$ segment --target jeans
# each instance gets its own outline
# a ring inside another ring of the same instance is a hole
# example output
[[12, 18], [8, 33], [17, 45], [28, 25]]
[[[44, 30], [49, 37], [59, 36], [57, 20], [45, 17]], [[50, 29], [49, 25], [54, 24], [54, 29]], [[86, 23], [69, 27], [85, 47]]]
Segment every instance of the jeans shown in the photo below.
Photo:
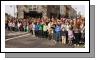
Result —
[[55, 35], [55, 40], [58, 41], [60, 40], [61, 36], [61, 32], [59, 31], [60, 32], [56, 32]]
[[38, 37], [39, 37], [39, 31], [37, 30], [35, 30], [35, 36]]
[[81, 38], [81, 34], [79, 33], [74, 33], [75, 39], [75, 43], [78, 44], [79, 44]]

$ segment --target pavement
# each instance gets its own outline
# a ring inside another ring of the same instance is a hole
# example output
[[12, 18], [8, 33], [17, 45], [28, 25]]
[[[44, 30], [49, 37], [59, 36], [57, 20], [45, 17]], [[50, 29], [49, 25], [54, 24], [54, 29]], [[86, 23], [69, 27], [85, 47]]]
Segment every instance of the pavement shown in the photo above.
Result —
[[10, 31], [6, 31], [5, 35], [6, 35], [5, 39], [11, 38], [22, 35], [27, 34], [27, 32], [18, 32]]
[[16, 32], [6, 31], [5, 36], [5, 47], [8, 48], [82, 48], [85, 46], [82, 44], [78, 47], [74, 47], [74, 45], [71, 45], [71, 46], [67, 44], [65, 45], [61, 44], [60, 40], [59, 42], [57, 42], [54, 40], [49, 40], [45, 38], [38, 38], [31, 34], [32, 33], [22, 32]]

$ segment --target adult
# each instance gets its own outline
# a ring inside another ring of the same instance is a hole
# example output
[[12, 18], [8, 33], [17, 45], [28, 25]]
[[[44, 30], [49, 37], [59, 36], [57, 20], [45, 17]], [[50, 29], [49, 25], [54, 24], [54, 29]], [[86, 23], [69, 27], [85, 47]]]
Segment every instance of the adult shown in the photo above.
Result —
[[55, 39], [56, 41], [60, 41], [61, 35], [61, 27], [58, 23], [55, 28], [55, 36], [56, 34]]

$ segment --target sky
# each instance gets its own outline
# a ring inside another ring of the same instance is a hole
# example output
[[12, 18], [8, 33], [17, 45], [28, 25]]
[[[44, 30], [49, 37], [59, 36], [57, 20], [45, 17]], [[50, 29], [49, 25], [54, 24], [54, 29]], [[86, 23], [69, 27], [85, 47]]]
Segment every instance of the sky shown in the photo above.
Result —
[[85, 6], [83, 5], [72, 5], [72, 6], [76, 11], [77, 9], [77, 15], [79, 11], [80, 13], [81, 11], [81, 15], [85, 16]]
[[15, 16], [16, 17], [14, 13], [18, 12], [17, 11], [16, 6], [14, 5], [6, 5], [5, 8], [5, 13], [7, 13], [12, 16]]
[[[15, 12], [16, 14], [17, 10], [15, 5], [6, 5], [5, 8], [5, 12], [11, 15], [11, 16], [15, 16], [16, 17], [14, 13]], [[72, 5], [72, 6], [77, 12], [78, 15], [78, 12], [81, 12], [81, 15], [85, 16], [85, 6], [83, 5]]]

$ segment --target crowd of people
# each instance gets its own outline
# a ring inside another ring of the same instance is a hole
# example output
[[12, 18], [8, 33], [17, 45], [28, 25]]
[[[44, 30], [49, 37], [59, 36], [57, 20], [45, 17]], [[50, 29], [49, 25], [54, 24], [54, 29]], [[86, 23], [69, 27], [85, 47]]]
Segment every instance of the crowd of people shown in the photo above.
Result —
[[49, 40], [55, 40], [57, 42], [61, 41], [63, 45], [64, 43], [64, 45], [66, 44], [73, 45], [71, 44], [79, 45], [80, 41], [81, 42], [85, 43], [85, 18], [80, 18], [82, 17], [74, 19], [60, 18], [61, 19], [53, 18], [49, 19], [51, 18], [44, 18], [46, 19], [42, 18], [38, 18], [24, 19], [20, 19], [14, 18], [6, 20], [5, 25], [6, 30], [18, 32], [18, 31], [29, 32], [33, 34], [31, 35], [34, 35], [39, 38], [47, 38]]

